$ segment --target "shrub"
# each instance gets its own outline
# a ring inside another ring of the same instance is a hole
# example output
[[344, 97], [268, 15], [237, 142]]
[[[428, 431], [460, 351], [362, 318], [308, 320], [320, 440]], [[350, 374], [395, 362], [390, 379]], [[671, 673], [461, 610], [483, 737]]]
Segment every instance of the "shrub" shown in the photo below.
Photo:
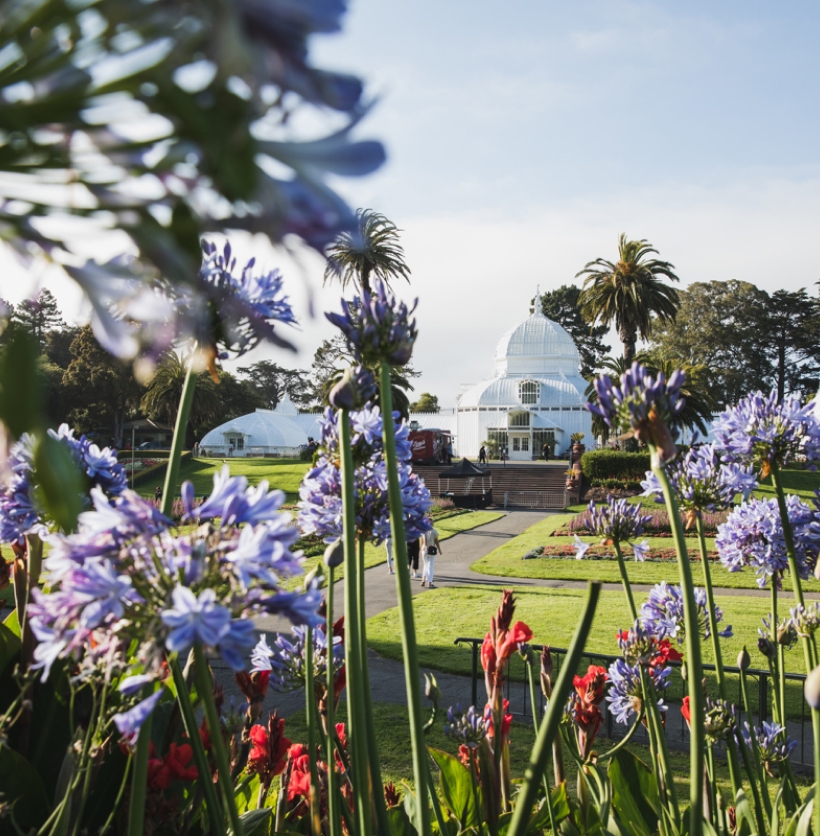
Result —
[[646, 471], [650, 469], [650, 457], [648, 452], [627, 452], [612, 450], [598, 450], [584, 453], [581, 458], [582, 471], [587, 479], [614, 479], [639, 481], [645, 478]]
[[641, 489], [641, 482], [637, 480], [631, 479], [605, 478], [595, 478], [590, 480], [591, 487], [599, 487], [612, 489], [637, 490]]

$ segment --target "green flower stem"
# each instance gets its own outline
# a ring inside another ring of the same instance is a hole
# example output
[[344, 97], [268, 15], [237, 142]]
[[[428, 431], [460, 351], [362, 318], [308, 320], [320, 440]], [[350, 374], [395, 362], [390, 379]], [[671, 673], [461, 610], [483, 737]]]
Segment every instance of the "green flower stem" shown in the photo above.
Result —
[[364, 836], [370, 831], [370, 807], [368, 786], [367, 725], [362, 693], [363, 687], [363, 667], [366, 662], [361, 656], [360, 620], [358, 610], [358, 585], [356, 581], [356, 516], [354, 486], [354, 468], [352, 452], [349, 412], [344, 409], [339, 412], [342, 492], [344, 525], [345, 609], [348, 732], [353, 766], [354, 814], [357, 833]]
[[[728, 701], [725, 674], [715, 611], [715, 603], [703, 523], [702, 514], [698, 510], [695, 520], [704, 578], [704, 586], [706, 594], [710, 634], [715, 662], [715, 669], [719, 695], [722, 700]], [[727, 743], [728, 761], [733, 793], [733, 797], [737, 798], [737, 793], [742, 787], [737, 753], [733, 739], [730, 737]]]
[[176, 653], [168, 656], [168, 664], [171, 671], [183, 720], [184, 727], [191, 744], [198, 775], [198, 782], [204, 795], [211, 833], [224, 834], [224, 816], [211, 777], [211, 771], [206, 752], [200, 735], [195, 713], [186, 681]]
[[[747, 773], [750, 778], [750, 782], [758, 809], [761, 809], [761, 799], [757, 792], [758, 783], [762, 791], [762, 796], [766, 813], [766, 818], [770, 821], [772, 812], [770, 799], [766, 790], [766, 782], [756, 736], [751, 733], [752, 751], [754, 758], [756, 781], [753, 777], [752, 765], [749, 761], [745, 743], [741, 740], [739, 744]], [[741, 669], [740, 676], [741, 690], [745, 715], [751, 728], [754, 724], [750, 704], [745, 670]], [[760, 833], [764, 833], [765, 829], [761, 827]], [[761, 710], [765, 710], [765, 706], [761, 706]]]
[[783, 719], [782, 706], [780, 699], [780, 678], [781, 660], [782, 656], [777, 638], [778, 606], [778, 591], [772, 578], [771, 595], [771, 609], [772, 623], [771, 627], [774, 639], [775, 656], [769, 660], [770, 669], [772, 674], [772, 712], [773, 718], [776, 722], [781, 723]]
[[[150, 749], [152, 721], [150, 714], [140, 728], [133, 757], [134, 765], [130, 796], [129, 813], [128, 836], [143, 836], [145, 813], [145, 799], [147, 787], [147, 769]], [[150, 694], [144, 693], [147, 698]]]
[[820, 834], [820, 712], [814, 708], [812, 709], [813, 721], [813, 740], [814, 774], [815, 779], [814, 790], [815, 794], [814, 799], [813, 817], [814, 821], [814, 834]]
[[310, 791], [309, 802], [311, 827], [314, 836], [318, 836], [321, 832], [321, 826], [319, 810], [319, 795], [318, 774], [316, 762], [316, 700], [314, 680], [313, 637], [312, 627], [307, 624], [305, 642], [305, 679], [306, 713], [308, 728], [309, 765], [310, 775]]
[[[360, 656], [363, 661], [362, 670], [362, 693], [365, 717], [369, 718], [373, 716], [371, 687], [367, 657], [366, 619], [365, 606], [365, 541], [361, 537], [358, 542], [358, 555], [356, 571], [357, 594], [359, 614]], [[366, 726], [367, 738], [367, 748], [370, 776], [372, 784], [373, 799], [378, 827], [380, 833], [389, 833], [390, 829], [388, 821], [386, 803], [384, 797], [384, 787], [380, 770], [380, 758], [373, 724], [368, 722]]]
[[[441, 834], [447, 833], [447, 826], [445, 822], [438, 797], [436, 793], [436, 788], [430, 766], [430, 759], [425, 759], [426, 775], [426, 780], [432, 803], [433, 812]], [[480, 807], [478, 807], [480, 819]]]
[[601, 587], [600, 582], [590, 582], [582, 616], [559, 674], [545, 715], [541, 723], [525, 774], [523, 787], [518, 796], [508, 832], [509, 836], [522, 836], [527, 830], [531, 814], [537, 795], [541, 777], [544, 773], [552, 748], [552, 742], [557, 733], [573, 678], [590, 632]]
[[327, 620], [326, 624], [327, 646], [326, 670], [327, 678], [327, 760], [328, 768], [327, 772], [328, 790], [328, 816], [331, 836], [341, 836], [342, 832], [341, 826], [340, 799], [338, 795], [337, 776], [335, 765], [335, 673], [332, 662], [333, 658], [334, 591], [334, 581], [335, 567], [331, 566], [328, 569], [328, 584], [326, 596], [327, 602]]
[[229, 759], [222, 738], [219, 720], [213, 696], [213, 686], [211, 674], [200, 644], [195, 643], [193, 648], [198, 694], [203, 705], [218, 772], [218, 780], [223, 796], [234, 836], [242, 836], [243, 830], [236, 806], [230, 771]]
[[[476, 773], [476, 767], [472, 748], [469, 755], [472, 795], [478, 823], [478, 835], [482, 836], [484, 830], [482, 822], [482, 808], [479, 800], [478, 787], [478, 779]], [[549, 794], [547, 790], [546, 802], [549, 806], [550, 816], [552, 821], [552, 815]], [[441, 830], [442, 834], [447, 830]]]
[[652, 449], [651, 461], [652, 469], [662, 488], [675, 541], [682, 589], [684, 596], [684, 612], [686, 629], [685, 642], [690, 704], [691, 727], [690, 744], [690, 818], [689, 833], [694, 834], [702, 832], [703, 810], [703, 784], [695, 777], [703, 775], [704, 763], [704, 697], [702, 687], [702, 666], [697, 609], [694, 594], [694, 584], [679, 510], [665, 470], [661, 464], [657, 451]]
[[[531, 701], [533, 726], [536, 736], [538, 733], [538, 729], [537, 694], [535, 686], [533, 670], [533, 665], [529, 657], [525, 660]], [[550, 796], [549, 785], [546, 769], [542, 779], [548, 805]], [[556, 743], [560, 742], [560, 736], [556, 736]], [[530, 649], [529, 654], [533, 654]]]
[[397, 564], [396, 578], [402, 639], [411, 741], [411, 747], [416, 794], [416, 819], [420, 833], [426, 836], [430, 831], [430, 812], [424, 789], [425, 759], [427, 755], [425, 748], [418, 659], [409, 574], [405, 569], [407, 562], [407, 554], [403, 507], [398, 476], [398, 462], [395, 443], [395, 432], [392, 417], [392, 402], [390, 366], [386, 361], [382, 361], [380, 372], [380, 396], [383, 419], [383, 434], [387, 471], [392, 540]]
[[633, 624], [638, 620], [638, 614], [625, 563], [619, 541], [615, 540], [613, 543], [617, 558], [622, 581], [628, 602]]
[[178, 410], [163, 490], [161, 512], [167, 516], [171, 516], [173, 509], [174, 490], [178, 479], [182, 452], [184, 447], [187, 426], [198, 376], [194, 372], [194, 354], [197, 346], [195, 344], [187, 370]]

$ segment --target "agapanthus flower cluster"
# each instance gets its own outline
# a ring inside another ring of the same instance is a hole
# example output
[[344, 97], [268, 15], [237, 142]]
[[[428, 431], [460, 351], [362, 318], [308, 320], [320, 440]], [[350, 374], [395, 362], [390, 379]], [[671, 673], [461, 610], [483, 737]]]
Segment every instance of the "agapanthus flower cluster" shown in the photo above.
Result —
[[808, 637], [814, 634], [820, 626], [820, 602], [816, 602], [808, 606], [798, 605], [790, 610], [790, 620], [796, 634], [800, 637]]
[[791, 617], [775, 620], [771, 613], [762, 618], [762, 627], [758, 628], [758, 648], [762, 655], [770, 659], [775, 657], [777, 644], [787, 650], [792, 648], [798, 642], [798, 633]]
[[[776, 499], [763, 500], [754, 498], [734, 509], [725, 523], [719, 525], [715, 542], [722, 563], [729, 572], [740, 571], [748, 566], [754, 569], [759, 587], [764, 588], [770, 580], [780, 589], [782, 575], [789, 565], [779, 508]], [[807, 579], [816, 562], [820, 544], [820, 523], [815, 512], [795, 495], [790, 494], [786, 496], [788, 514], [794, 539], [798, 571], [802, 579]]]
[[[638, 715], [642, 712], [644, 697], [640, 665], [631, 663], [625, 659], [618, 659], [610, 665], [607, 674], [611, 685], [605, 698], [618, 723], [627, 724], [631, 715]], [[665, 712], [668, 708], [660, 695], [670, 685], [671, 668], [663, 666], [646, 668], [649, 681], [656, 692], [647, 698], [655, 701], [660, 712]]]
[[[277, 634], [272, 646], [268, 645], [265, 633], [261, 636], [250, 657], [253, 671], [270, 671], [270, 687], [283, 692], [300, 690], [306, 686], [306, 653], [307, 629], [303, 626], [293, 626], [290, 638], [281, 633]], [[334, 677], [341, 671], [345, 664], [344, 644], [342, 638], [331, 633], [330, 638], [331, 650], [328, 654], [328, 637], [324, 630], [316, 629], [311, 631], [313, 647], [313, 667], [314, 681], [326, 684], [328, 657], [330, 656]]]
[[[668, 638], [677, 640], [677, 644], [684, 644], [685, 636], [684, 596], [680, 586], [668, 584], [663, 581], [653, 587], [646, 602], [642, 605], [640, 613], [641, 623], [644, 630], [660, 639]], [[702, 637], [709, 638], [711, 634], [709, 617], [707, 607], [707, 598], [705, 590], [695, 587], [694, 592], [699, 632]], [[723, 638], [733, 637], [732, 628], [730, 624], [717, 634]], [[722, 610], [715, 605], [714, 615], [716, 623], [721, 623], [723, 616]]]
[[[181, 534], [151, 503], [127, 489], [111, 503], [99, 488], [91, 490], [95, 509], [81, 514], [77, 534], [50, 536], [51, 553], [44, 563], [50, 592], [34, 591], [29, 611], [31, 627], [38, 641], [34, 668], [42, 668], [44, 680], [57, 660], [65, 658], [78, 677], [93, 676], [103, 665], [105, 676], [118, 679], [123, 705], [161, 678], [167, 653], [186, 654], [195, 644], [220, 657], [234, 670], [241, 670], [256, 637], [251, 616], [264, 613], [285, 615], [295, 623], [319, 623], [320, 593], [313, 587], [303, 594], [284, 592], [280, 580], [302, 572], [301, 558], [290, 550], [299, 534], [279, 510], [284, 498], [283, 492], [268, 492], [266, 486], [249, 489], [245, 477], [228, 478], [227, 469], [215, 479], [215, 489], [208, 503], [196, 509], [203, 525]], [[133, 732], [156, 705], [162, 691], [155, 691], [148, 699], [120, 714], [119, 728], [123, 734]], [[193, 495], [186, 484], [183, 498]]]
[[[11, 449], [8, 464], [11, 477], [8, 483], [0, 488], [0, 542], [20, 541], [26, 534], [35, 533], [45, 534], [48, 530], [48, 523], [36, 496], [36, 480], [34, 470], [34, 454], [35, 438], [25, 433]], [[74, 431], [63, 423], [57, 431], [49, 430], [49, 435], [69, 449], [73, 458], [87, 480], [88, 489], [96, 485], [108, 496], [118, 496], [127, 486], [127, 476], [124, 469], [118, 462], [115, 450], [107, 447], [101, 449], [84, 435], [74, 439]], [[90, 504], [90, 499], [86, 494], [86, 502]]]
[[[640, 505], [631, 504], [625, 499], [616, 499], [610, 494], [605, 504], [598, 506], [591, 500], [582, 521], [589, 534], [600, 537], [605, 541], [618, 544], [631, 541], [642, 534], [645, 526], [651, 519], [650, 515], [643, 514]], [[649, 549], [648, 540], [631, 544], [636, 561], [643, 561]], [[576, 558], [581, 560], [591, 545], [584, 543], [576, 534], [575, 538]]]
[[470, 706], [465, 713], [459, 703], [449, 708], [447, 714], [447, 721], [444, 725], [444, 731], [447, 736], [452, 738], [460, 744], [472, 749], [476, 749], [487, 736], [489, 725], [493, 724], [490, 718], [489, 724], [484, 715], [476, 711], [475, 706]]
[[326, 318], [343, 332], [351, 351], [359, 362], [372, 368], [385, 361], [394, 366], [404, 366], [409, 362], [417, 335], [416, 322], [411, 317], [415, 309], [417, 302], [409, 309], [404, 302], [400, 302], [383, 282], [378, 280], [373, 295], [364, 290], [361, 296], [350, 301], [342, 300], [343, 313], [327, 313]]
[[[738, 724], [738, 711], [735, 705], [725, 700], [706, 697], [704, 708], [704, 731], [707, 741], [710, 745], [726, 739], [736, 732]], [[690, 697], [684, 695], [681, 708], [681, 714], [691, 729]]]
[[661, 461], [668, 461], [675, 457], [676, 449], [670, 427], [675, 418], [684, 410], [685, 402], [681, 390], [685, 382], [685, 374], [677, 369], [667, 382], [662, 372], [653, 378], [647, 368], [636, 362], [621, 376], [620, 385], [615, 384], [607, 374], [595, 379], [594, 386], [599, 399], [597, 403], [589, 402], [586, 409], [600, 416], [609, 427], [628, 429], [637, 440], [654, 446], [659, 452]]
[[[355, 470], [354, 483], [357, 528], [361, 536], [381, 542], [390, 536], [390, 521], [387, 491], [387, 470], [382, 437], [382, 416], [378, 407], [366, 407], [350, 414], [352, 436], [351, 443]], [[340, 415], [328, 407], [321, 422], [319, 456], [315, 467], [310, 470], [301, 483], [298, 522], [301, 531], [321, 536], [327, 544], [342, 536], [343, 526], [341, 463], [339, 428]], [[413, 472], [410, 464], [411, 454], [407, 424], [398, 422], [398, 413], [394, 413], [398, 475], [404, 512], [405, 529], [408, 540], [419, 536], [431, 526], [426, 516], [432, 504], [429, 492], [421, 478]]]
[[785, 727], [775, 722], [768, 722], [764, 720], [761, 727], [756, 725], [751, 729], [745, 721], [740, 731], [746, 746], [754, 751], [752, 734], [756, 743], [759, 756], [767, 772], [773, 777], [778, 777], [780, 764], [786, 762], [797, 745], [797, 741], [786, 734]]
[[742, 399], [733, 407], [720, 414], [712, 425], [717, 447], [723, 451], [723, 458], [727, 461], [750, 465], [759, 471], [762, 479], [769, 475], [773, 467], [783, 467], [799, 454], [811, 461], [820, 458], [820, 424], [814, 414], [812, 402], [803, 406], [800, 394], [788, 395], [780, 402], [775, 389], [766, 397], [761, 391]]
[[629, 630], [621, 630], [617, 635], [618, 646], [625, 660], [631, 665], [640, 666], [648, 668], [662, 668], [670, 661], [681, 661], [681, 655], [672, 645], [671, 640], [667, 637], [646, 629], [639, 618]]
[[255, 270], [255, 259], [250, 259], [239, 271], [229, 241], [220, 252], [214, 242], [202, 241], [203, 261], [196, 281], [190, 290], [176, 288], [179, 308], [191, 334], [208, 353], [209, 365], [217, 357], [225, 359], [231, 354], [241, 356], [263, 341], [268, 341], [280, 347], [292, 349], [292, 345], [276, 331], [277, 324], [295, 325], [296, 319], [287, 298], [282, 292], [283, 279], [278, 270], [266, 271]]
[[[679, 505], [686, 514], [690, 524], [694, 519], [694, 515], [703, 511], [713, 511], [731, 508], [738, 493], [745, 499], [757, 487], [757, 479], [749, 466], [729, 463], [722, 464], [717, 448], [713, 443], [691, 448], [684, 457], [669, 464], [666, 472]], [[659, 503], [664, 501], [660, 482], [652, 471], [647, 471], [645, 480], [641, 484], [644, 490], [642, 496], [653, 496]]]

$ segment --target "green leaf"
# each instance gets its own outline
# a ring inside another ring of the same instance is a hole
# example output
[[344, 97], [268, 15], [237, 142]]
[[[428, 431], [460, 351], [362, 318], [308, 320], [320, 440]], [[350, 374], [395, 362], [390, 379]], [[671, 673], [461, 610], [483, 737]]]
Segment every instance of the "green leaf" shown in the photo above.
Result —
[[238, 812], [242, 814], [249, 810], [257, 808], [258, 796], [260, 784], [260, 778], [258, 774], [254, 775], [241, 781], [235, 792], [235, 799]]
[[387, 816], [390, 836], [414, 836], [415, 832], [403, 806], [399, 805], [387, 809]]
[[10, 614], [3, 623], [5, 627], [11, 631], [19, 639], [21, 636], [21, 631], [17, 615], [16, 609], [13, 609]]
[[34, 452], [34, 465], [37, 493], [47, 510], [47, 514], [63, 532], [73, 532], [76, 528], [78, 516], [82, 509], [82, 497], [85, 493], [84, 478], [68, 447], [46, 433], [39, 439]]
[[24, 432], [32, 432], [41, 426], [42, 406], [42, 395], [37, 363], [38, 349], [36, 341], [26, 332], [17, 326], [9, 329], [9, 340], [0, 356], [0, 421], [4, 422], [14, 438], [19, 438]]
[[[19, 652], [21, 647], [21, 642], [19, 636], [4, 624], [0, 624], [0, 676], [6, 667]], [[16, 610], [14, 613], [16, 618]]]
[[739, 836], [754, 836], [756, 832], [757, 823], [750, 803], [742, 788], [738, 790], [735, 802], [736, 818], [738, 825], [738, 832]]
[[427, 748], [440, 770], [440, 782], [444, 804], [461, 825], [462, 829], [477, 825], [479, 821], [478, 814], [476, 810], [473, 792], [473, 780], [469, 770], [458, 759], [446, 752], [433, 748]]
[[[550, 794], [550, 801], [552, 808], [552, 815], [556, 824], [560, 824], [565, 819], [571, 815], [571, 810], [567, 792], [566, 781], [553, 788]], [[528, 824], [526, 834], [538, 834], [550, 826], [550, 812], [547, 800], [543, 798], [538, 808]]]
[[[262, 808], [248, 811], [240, 816], [240, 820], [244, 836], [267, 836], [269, 829], [272, 812], [270, 808]], [[227, 831], [229, 836], [233, 836], [233, 830], [229, 827]]]
[[0, 782], [6, 803], [13, 805], [15, 819], [19, 827], [25, 831], [40, 826], [48, 816], [50, 808], [47, 794], [37, 770], [23, 757], [7, 746], [0, 744]]
[[655, 777], [647, 766], [628, 750], [622, 749], [615, 754], [608, 770], [614, 793], [613, 808], [620, 822], [628, 823], [629, 830], [640, 836], [649, 836], [657, 830], [660, 807], [659, 793]]

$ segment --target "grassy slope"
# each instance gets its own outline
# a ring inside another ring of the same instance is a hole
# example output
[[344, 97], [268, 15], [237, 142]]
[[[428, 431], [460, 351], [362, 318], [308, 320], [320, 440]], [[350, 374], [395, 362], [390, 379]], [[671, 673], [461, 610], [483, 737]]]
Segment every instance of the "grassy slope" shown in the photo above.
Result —
[[[572, 515], [555, 515], [538, 522], [520, 535], [508, 541], [472, 565], [472, 569], [483, 574], [510, 577], [570, 580], [584, 580], [595, 579], [607, 582], [621, 582], [616, 560], [580, 560], [544, 557], [522, 561], [523, 556], [531, 550], [540, 546], [572, 543], [574, 538], [550, 536], [552, 532], [566, 524]], [[679, 575], [674, 560], [660, 563], [628, 561], [629, 578], [635, 583], [656, 583], [662, 580], [676, 581]], [[726, 572], [719, 563], [712, 563], [712, 581], [719, 588], [757, 588], [755, 576], [751, 570], [735, 573]], [[652, 548], [672, 548], [672, 538], [648, 538]], [[699, 561], [692, 564], [695, 582], [702, 585], [702, 569]], [[806, 591], [820, 591], [820, 582], [813, 579], [803, 584]], [[688, 537], [687, 543], [691, 553], [699, 554], [697, 540]], [[714, 550], [714, 540], [707, 537], [707, 548]], [[581, 537], [583, 541], [590, 543], [598, 542], [597, 538]]]
[[[213, 488], [213, 476], [222, 469], [224, 464], [228, 464], [232, 476], [245, 476], [251, 486], [266, 478], [272, 488], [282, 489], [288, 496], [288, 501], [296, 501], [300, 481], [311, 465], [294, 459], [197, 459], [184, 462], [181, 468], [181, 480], [189, 480], [193, 482], [196, 495], [209, 495]], [[138, 492], [144, 496], [152, 496], [157, 486], [162, 486], [164, 482], [164, 474], [137, 487]]]

